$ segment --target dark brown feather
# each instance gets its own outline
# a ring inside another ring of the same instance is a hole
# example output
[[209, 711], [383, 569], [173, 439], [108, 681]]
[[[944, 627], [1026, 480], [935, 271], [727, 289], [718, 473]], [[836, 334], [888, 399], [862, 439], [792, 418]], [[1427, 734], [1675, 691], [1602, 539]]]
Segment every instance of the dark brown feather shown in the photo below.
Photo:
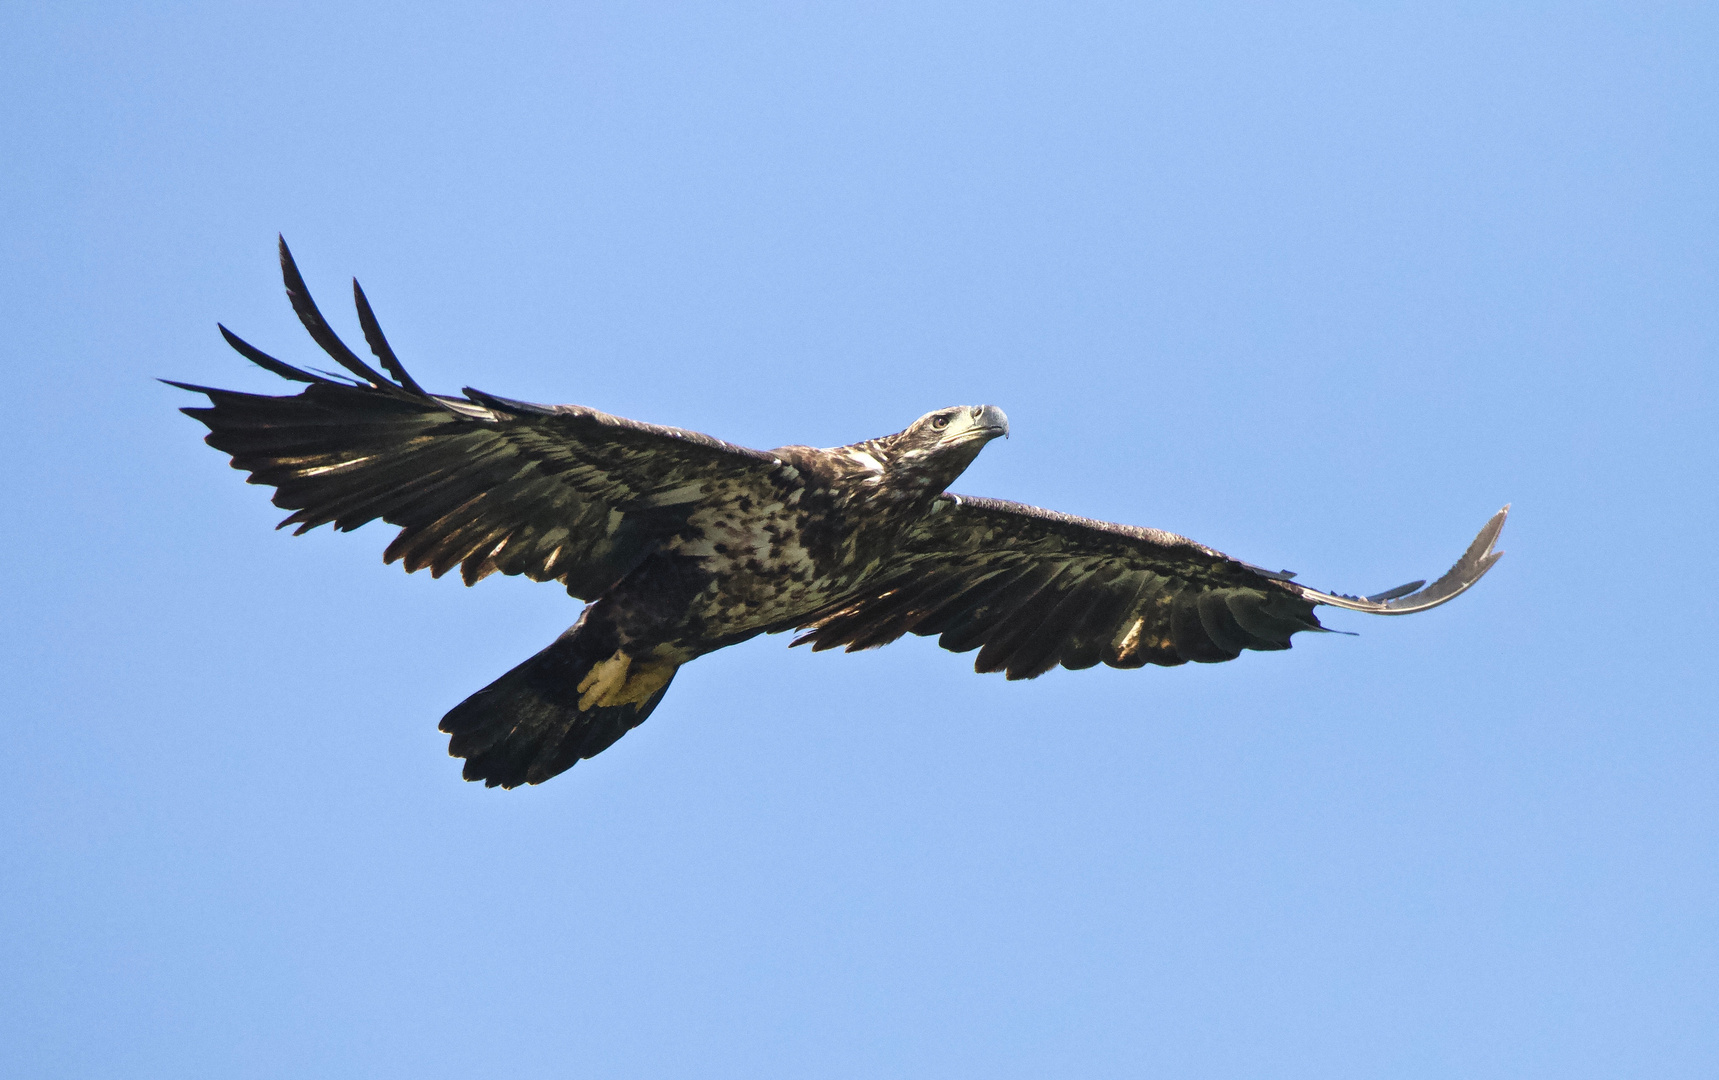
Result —
[[355, 277], [352, 282], [356, 308], [360, 324], [369, 346], [386, 372], [407, 389], [418, 395], [428, 396], [399, 360], [384, 334], [358, 281]]
[[350, 350], [326, 322], [313, 300], [284, 239], [280, 236], [278, 243], [282, 273], [290, 303], [313, 340], [340, 365], [378, 389], [399, 392], [399, 388], [371, 367]]
[[976, 671], [1004, 671], [1010, 679], [1033, 678], [1059, 663], [1074, 670], [1102, 663], [1121, 668], [1229, 660], [1247, 649], [1282, 650], [1293, 632], [1320, 628], [1299, 588], [1174, 534], [1090, 521], [994, 500], [950, 498], [908, 535], [894, 573], [869, 588], [810, 615], [800, 624], [809, 631], [797, 640], [821, 649], [846, 644], [853, 649], [888, 643], [906, 632], [938, 636], [941, 647], [958, 652], [979, 648]]
[[1006, 670], [1016, 651], [1032, 642], [1070, 587], [1070, 579], [1078, 578], [1080, 570], [1072, 564], [1055, 565], [1044, 582], [1029, 595], [1014, 600], [1011, 607], [989, 632], [974, 665], [976, 672], [987, 673]]

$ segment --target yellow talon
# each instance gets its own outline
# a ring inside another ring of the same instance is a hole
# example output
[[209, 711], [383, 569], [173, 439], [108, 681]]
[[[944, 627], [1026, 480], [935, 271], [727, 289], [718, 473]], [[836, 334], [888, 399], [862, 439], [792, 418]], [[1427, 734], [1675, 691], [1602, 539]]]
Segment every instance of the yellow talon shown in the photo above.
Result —
[[610, 698], [623, 689], [627, 680], [631, 659], [624, 651], [618, 649], [611, 657], [595, 665], [575, 688], [582, 694], [578, 706], [580, 711], [588, 711], [594, 707], [611, 704]]
[[644, 702], [653, 694], [667, 684], [679, 665], [671, 660], [658, 659], [646, 660], [633, 669], [631, 657], [620, 649], [613, 656], [593, 666], [576, 688], [581, 694], [578, 706], [582, 712], [598, 707], [610, 707]]

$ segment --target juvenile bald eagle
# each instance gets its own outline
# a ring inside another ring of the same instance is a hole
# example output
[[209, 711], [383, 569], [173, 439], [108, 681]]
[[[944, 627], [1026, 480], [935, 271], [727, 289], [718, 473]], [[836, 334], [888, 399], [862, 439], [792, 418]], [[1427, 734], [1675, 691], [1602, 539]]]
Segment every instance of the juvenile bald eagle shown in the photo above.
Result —
[[351, 377], [327, 375], [287, 365], [220, 328], [234, 350], [279, 377], [310, 385], [294, 396], [266, 396], [173, 382], [209, 397], [210, 406], [183, 409], [211, 429], [205, 440], [274, 494], [298, 534], [325, 523], [349, 531], [377, 518], [401, 528], [383, 557], [439, 576], [457, 566], [468, 586], [494, 572], [558, 581], [586, 605], [575, 624], [554, 642], [451, 710], [439, 723], [467, 779], [505, 787], [539, 783], [604, 750], [652, 713], [681, 664], [760, 634], [802, 629], [792, 644], [853, 650], [878, 647], [913, 632], [957, 653], [979, 649], [975, 669], [1027, 680], [1055, 668], [1169, 666], [1230, 660], [1245, 650], [1286, 650], [1297, 632], [1322, 630], [1313, 608], [1326, 605], [1375, 614], [1409, 614], [1442, 604], [1472, 586], [1503, 554], [1492, 550], [1509, 507], [1493, 516], [1453, 568], [1427, 588], [1421, 580], [1366, 598], [1316, 591], [1168, 532], [1083, 519], [1010, 502], [956, 495], [945, 491], [990, 440], [1009, 432], [1005, 413], [989, 404], [936, 409], [898, 433], [831, 450], [792, 445], [765, 452], [571, 405], [543, 407], [465, 388], [463, 398], [428, 394], [399, 363], [355, 280], [357, 317], [384, 375], [352, 352], [323, 320], [283, 240], [279, 255], [290, 302], [311, 336]]

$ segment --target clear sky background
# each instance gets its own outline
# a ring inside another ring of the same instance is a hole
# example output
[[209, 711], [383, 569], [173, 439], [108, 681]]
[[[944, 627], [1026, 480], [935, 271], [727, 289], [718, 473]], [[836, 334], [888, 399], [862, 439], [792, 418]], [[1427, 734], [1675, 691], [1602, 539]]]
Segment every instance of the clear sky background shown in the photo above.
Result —
[[[469, 6], [7, 4], [0, 16], [0, 355], [4, 356], [5, 770], [0, 806], [0, 1073], [34, 1077], [1690, 1077], [1719, 1075], [1719, 744], [1713, 591], [1719, 271], [1719, 18], [1710, 5], [1018, 5], [915, 3]], [[358, 274], [402, 358], [426, 385], [585, 405], [759, 446], [844, 443], [897, 430], [932, 407], [985, 401], [1007, 409], [1015, 436], [990, 446], [956, 489], [1175, 531], [1326, 588], [1370, 592], [1443, 571], [1499, 505], [1515, 503], [1499, 567], [1457, 603], [1407, 620], [1330, 612], [1334, 634], [1219, 666], [1068, 673], [1012, 685], [919, 638], [855, 657], [756, 640], [687, 667], [653, 718], [607, 753], [538, 788], [504, 792], [463, 783], [434, 725], [445, 710], [553, 638], [579, 609], [555, 587], [494, 578], [473, 589], [380, 565], [389, 529], [290, 538], [263, 489], [245, 486], [155, 376], [286, 393], [220, 343], [217, 319], [283, 359], [323, 363], [283, 298], [272, 245], [283, 231], [335, 325], [357, 342], [346, 282]]]

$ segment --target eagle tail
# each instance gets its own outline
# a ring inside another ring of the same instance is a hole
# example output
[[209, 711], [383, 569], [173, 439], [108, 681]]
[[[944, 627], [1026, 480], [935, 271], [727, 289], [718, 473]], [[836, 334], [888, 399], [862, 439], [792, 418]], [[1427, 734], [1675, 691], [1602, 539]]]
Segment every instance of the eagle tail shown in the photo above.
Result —
[[463, 778], [505, 788], [540, 783], [603, 751], [647, 718], [665, 694], [679, 664], [632, 658], [614, 646], [614, 638], [582, 618], [554, 643], [472, 695], [445, 715], [438, 728], [450, 736], [449, 755], [464, 758]]

